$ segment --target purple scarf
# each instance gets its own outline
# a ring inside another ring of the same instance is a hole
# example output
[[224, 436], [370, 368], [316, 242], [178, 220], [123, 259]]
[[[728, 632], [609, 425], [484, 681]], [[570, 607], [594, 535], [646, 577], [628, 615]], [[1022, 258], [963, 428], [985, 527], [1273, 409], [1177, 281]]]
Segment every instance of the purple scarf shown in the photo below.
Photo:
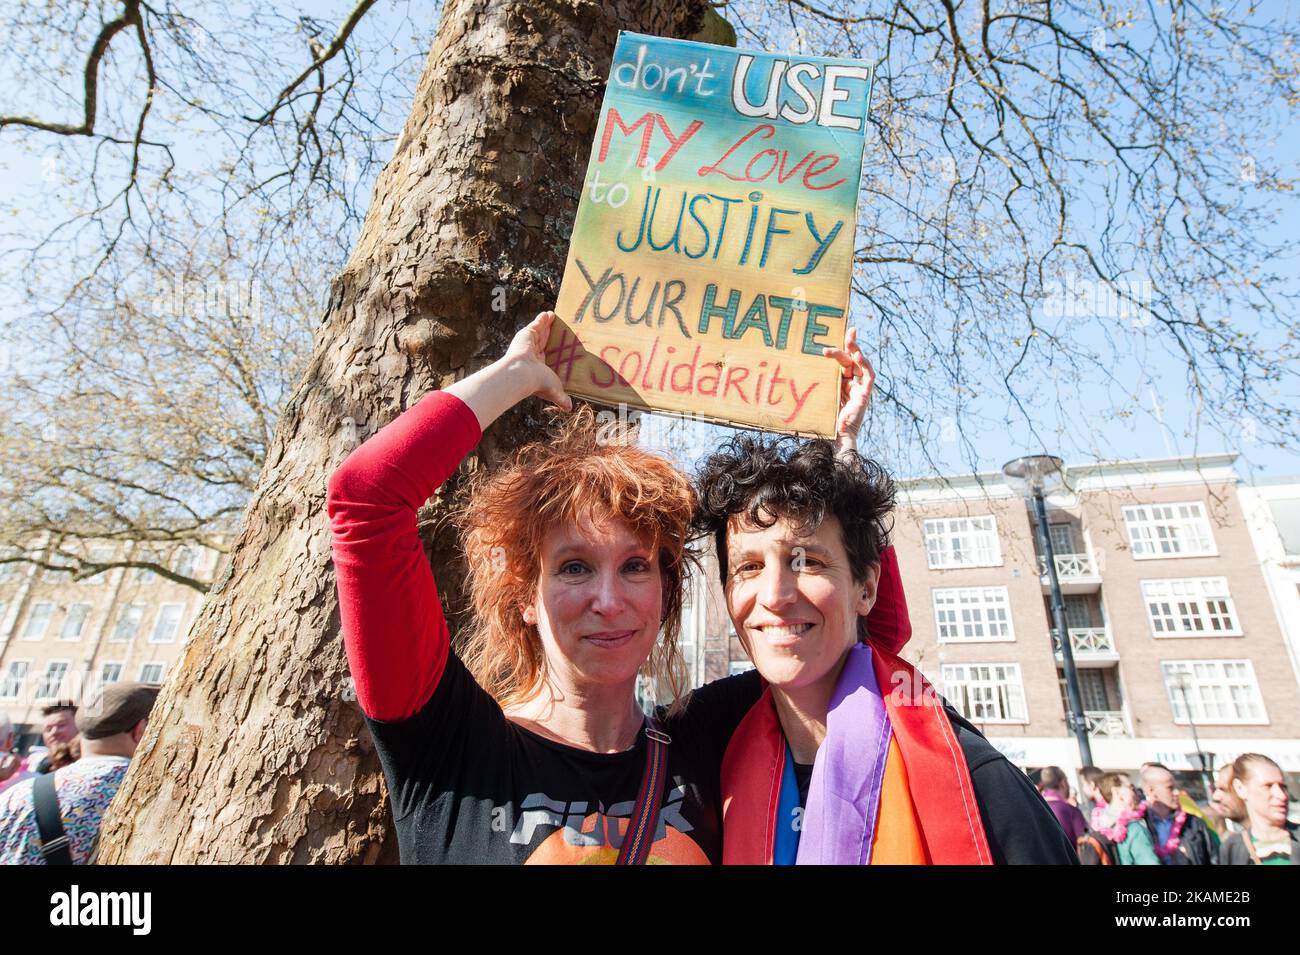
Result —
[[859, 643], [849, 650], [828, 709], [826, 737], [818, 751], [813, 769], [797, 855], [797, 864], [866, 865], [870, 859], [892, 729], [874, 671], [871, 648]]

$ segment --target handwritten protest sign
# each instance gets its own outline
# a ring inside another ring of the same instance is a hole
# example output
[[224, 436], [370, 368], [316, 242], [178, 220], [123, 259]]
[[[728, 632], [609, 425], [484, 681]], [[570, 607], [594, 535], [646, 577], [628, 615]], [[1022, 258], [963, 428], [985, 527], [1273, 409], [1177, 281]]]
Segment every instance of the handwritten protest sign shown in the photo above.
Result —
[[569, 251], [546, 358], [571, 393], [598, 401], [786, 432], [833, 434], [839, 398], [840, 365], [822, 355], [823, 346], [842, 345], [846, 328], [857, 203], [872, 68], [859, 61], [739, 51], [725, 47], [623, 33], [618, 40]]

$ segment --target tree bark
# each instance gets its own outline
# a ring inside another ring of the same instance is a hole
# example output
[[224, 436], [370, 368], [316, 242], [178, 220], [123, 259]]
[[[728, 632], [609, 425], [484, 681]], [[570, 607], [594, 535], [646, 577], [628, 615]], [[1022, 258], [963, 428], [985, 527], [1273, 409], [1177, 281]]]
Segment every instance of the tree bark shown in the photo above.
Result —
[[[341, 639], [325, 502], [327, 477], [353, 447], [422, 396], [500, 355], [515, 329], [554, 302], [618, 29], [678, 37], [694, 35], [706, 17], [704, 0], [593, 3], [586, 0], [449, 0], [402, 136], [378, 181], [356, 247], [334, 283], [310, 366], [286, 408], [227, 567], [195, 625], [183, 659], [155, 706], [144, 741], [103, 825], [99, 854], [102, 863], [287, 862], [389, 862], [398, 858], [381, 769], [350, 687]], [[421, 517], [421, 532], [449, 611], [461, 605], [454, 533], [439, 517], [460, 483], [454, 478]], [[491, 428], [466, 468], [489, 466], [536, 432], [540, 405], [532, 401]]]

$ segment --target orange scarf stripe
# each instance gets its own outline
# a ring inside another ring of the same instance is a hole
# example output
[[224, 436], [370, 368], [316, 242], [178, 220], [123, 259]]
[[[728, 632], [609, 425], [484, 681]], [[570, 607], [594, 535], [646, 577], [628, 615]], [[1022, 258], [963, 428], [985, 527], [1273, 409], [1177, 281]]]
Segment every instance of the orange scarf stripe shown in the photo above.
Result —
[[896, 737], [891, 737], [882, 786], [879, 811], [872, 846], [870, 865], [928, 865], [931, 861], [910, 792], [909, 778]]
[[909, 780], [918, 780], [920, 784], [907, 786], [922, 830], [925, 847], [936, 864], [993, 864], [966, 762], [937, 692], [910, 663], [873, 645], [873, 657], [878, 681]]

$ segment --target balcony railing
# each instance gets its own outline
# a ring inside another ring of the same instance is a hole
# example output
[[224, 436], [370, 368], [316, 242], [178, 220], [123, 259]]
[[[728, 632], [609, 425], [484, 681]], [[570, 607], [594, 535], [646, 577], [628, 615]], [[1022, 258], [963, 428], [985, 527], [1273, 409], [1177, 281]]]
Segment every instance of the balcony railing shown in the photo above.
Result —
[[1126, 716], [1123, 711], [1085, 711], [1086, 730], [1089, 736], [1102, 737], [1126, 737], [1131, 735]]
[[[1101, 562], [1094, 553], [1067, 553], [1054, 555], [1057, 578], [1063, 594], [1076, 595], [1098, 592], [1102, 584]], [[1040, 555], [1038, 559], [1041, 586], [1044, 594], [1049, 593], [1051, 584], [1046, 559]]]
[[[1063, 584], [1075, 581], [1091, 580], [1099, 578], [1098, 563], [1092, 553], [1054, 554], [1054, 561], [1059, 581]], [[1046, 558], [1040, 554], [1038, 559], [1040, 576], [1047, 578], [1047, 567]]]
[[[1089, 662], [1118, 662], [1118, 654], [1111, 634], [1108, 628], [1101, 628], [1069, 628], [1072, 654], [1077, 663], [1085, 664]], [[1059, 633], [1055, 628], [1050, 631], [1054, 652], [1059, 661], [1061, 657], [1061, 649]]]

